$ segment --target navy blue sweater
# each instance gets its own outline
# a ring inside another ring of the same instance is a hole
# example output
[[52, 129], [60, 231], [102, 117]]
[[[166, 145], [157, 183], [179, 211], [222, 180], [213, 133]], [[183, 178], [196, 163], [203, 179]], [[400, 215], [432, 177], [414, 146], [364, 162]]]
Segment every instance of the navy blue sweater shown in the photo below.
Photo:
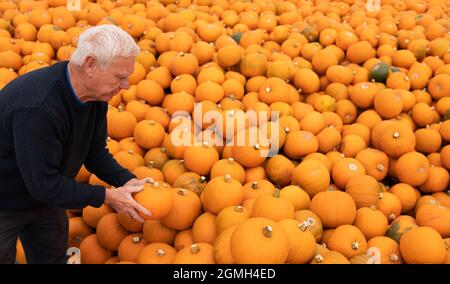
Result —
[[82, 164], [90, 171], [106, 182], [117, 187], [121, 186], [134, 176], [115, 161], [106, 148], [106, 121], [107, 103], [98, 101], [83, 103], [74, 94], [66, 73], [68, 61], [28, 73], [11, 82], [0, 91], [0, 210], [28, 210], [41, 208], [48, 205], [69, 209], [83, 208], [88, 205], [98, 207], [103, 204], [105, 196], [105, 187], [78, 183], [74, 179]]

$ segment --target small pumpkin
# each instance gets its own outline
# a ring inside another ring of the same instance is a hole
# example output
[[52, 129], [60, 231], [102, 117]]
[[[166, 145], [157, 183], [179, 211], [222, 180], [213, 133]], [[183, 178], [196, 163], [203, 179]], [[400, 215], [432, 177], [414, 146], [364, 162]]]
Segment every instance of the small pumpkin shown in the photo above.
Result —
[[228, 228], [241, 223], [246, 220], [250, 217], [251, 211], [246, 208], [242, 206], [238, 205], [239, 206], [230, 206], [223, 209], [218, 213], [215, 221], [216, 223], [216, 230], [219, 235], [223, 232]]
[[136, 233], [128, 236], [123, 239], [120, 244], [118, 248], [118, 252], [119, 260], [122, 261], [127, 261], [136, 262], [140, 253], [148, 243], [146, 239], [144, 237], [142, 233]]
[[140, 252], [136, 260], [136, 264], [172, 264], [174, 256], [177, 252], [174, 248], [169, 245], [164, 243], [160, 243], [156, 242], [151, 244], [146, 245]]
[[196, 243], [188, 247], [186, 247], [177, 252], [173, 259], [173, 264], [215, 264], [214, 253], [214, 248], [212, 244], [206, 243]]
[[365, 253], [367, 250], [367, 243], [365, 238], [362, 232], [356, 227], [352, 225], [342, 225], [337, 227], [331, 236], [328, 242], [328, 247], [332, 250], [337, 251], [344, 255], [348, 259], [355, 256]]
[[257, 179], [257, 180], [249, 182], [248, 182], [243, 186], [244, 192], [244, 200], [255, 199], [265, 194], [272, 194], [275, 189], [276, 189], [274, 185], [269, 181], [264, 179]]
[[318, 242], [322, 239], [324, 233], [322, 223], [319, 217], [313, 212], [309, 210], [299, 210], [294, 213], [294, 219], [295, 219], [302, 223], [304, 227], [313, 234], [314, 237], [317, 243]]
[[192, 238], [194, 243], [208, 243], [213, 245], [217, 237], [216, 224], [216, 215], [209, 212], [205, 212], [196, 219], [192, 227]]
[[93, 229], [85, 223], [82, 217], [74, 217], [69, 219], [69, 235], [68, 246], [71, 247], [79, 247], [82, 241], [88, 236], [94, 233]]
[[278, 222], [278, 223], [286, 234], [289, 240], [289, 254], [286, 260], [287, 263], [298, 264], [308, 263], [314, 255], [316, 250], [316, 244], [315, 239], [311, 232], [307, 230], [307, 227], [303, 226], [303, 224], [297, 220], [291, 219], [285, 219]]
[[91, 234], [83, 240], [81, 244], [80, 243], [80, 248], [81, 264], [102, 264], [106, 262], [113, 255], [112, 251], [102, 246], [98, 239], [96, 234]]
[[173, 247], [178, 251], [179, 251], [183, 248], [189, 246], [193, 244], [192, 233], [192, 229], [188, 229], [188, 230], [181, 231], [175, 236]]
[[319, 161], [313, 159], [302, 161], [294, 170], [292, 176], [292, 185], [298, 185], [309, 194], [310, 197], [312, 197], [319, 193], [324, 191], [328, 189], [330, 185], [330, 174], [326, 167]]
[[367, 241], [377, 236], [383, 236], [388, 229], [388, 221], [383, 212], [377, 210], [375, 206], [371, 207], [371, 208], [367, 207], [363, 207], [358, 209], [356, 213], [356, 217], [353, 225], [360, 229]]
[[418, 227], [414, 218], [410, 216], [406, 215], [401, 215], [394, 219], [391, 223], [385, 235], [392, 239], [398, 243], [400, 243], [401, 238], [405, 232], [406, 232], [414, 228]]
[[134, 199], [143, 206], [151, 213], [150, 217], [146, 216], [142, 213], [138, 212], [144, 219], [151, 220], [157, 220], [161, 219], [165, 217], [169, 214], [173, 207], [174, 202], [174, 198], [170, 187], [165, 183], [155, 182], [152, 184], [144, 184], [143, 190], [139, 192], [134, 195]]
[[182, 230], [189, 229], [192, 225], [197, 217], [201, 214], [201, 202], [199, 197], [193, 192], [185, 189], [179, 188], [172, 188], [173, 200], [173, 207], [168, 215], [161, 219], [162, 224], [170, 228], [181, 231]]
[[284, 219], [293, 218], [294, 216], [294, 207], [290, 200], [280, 196], [280, 190], [276, 190], [270, 195], [266, 194], [262, 195], [256, 199], [253, 205], [252, 210], [251, 217], [262, 217], [267, 218], [276, 222]]
[[234, 262], [233, 258], [231, 254], [230, 245], [231, 237], [234, 231], [238, 225], [236, 224], [227, 228], [221, 233], [219, 235], [216, 240], [214, 244], [214, 256], [217, 264], [233, 264]]
[[123, 239], [128, 236], [127, 230], [121, 226], [118, 220], [116, 213], [109, 213], [102, 217], [98, 223], [96, 229], [98, 241], [106, 248], [113, 251], [117, 251], [120, 244]]
[[351, 195], [355, 202], [357, 208], [365, 207], [369, 207], [376, 204], [377, 200], [382, 197], [382, 189], [376, 179], [369, 175], [362, 175], [358, 176], [355, 176], [350, 179], [345, 188], [345, 192]]
[[165, 243], [169, 245], [172, 245], [177, 234], [177, 231], [166, 226], [159, 220], [146, 220], [144, 223], [143, 229], [143, 233], [145, 238], [149, 243], [153, 243], [158, 242]]
[[312, 198], [311, 205], [311, 211], [318, 215], [323, 224], [327, 228], [335, 228], [341, 225], [349, 224], [353, 224], [356, 216], [356, 206], [354, 201], [352, 197], [347, 193], [339, 191], [325, 191], [317, 194]]
[[328, 251], [328, 252], [317, 254], [311, 262], [311, 264], [350, 264], [349, 260], [342, 254], [336, 251]]
[[425, 204], [418, 209], [416, 215], [416, 221], [419, 226], [426, 226], [430, 227], [434, 229], [444, 238], [450, 237], [450, 209], [444, 206], [432, 204]]
[[369, 250], [377, 249], [379, 251], [380, 261], [381, 264], [402, 264], [403, 262], [401, 257], [399, 248], [399, 244], [390, 238], [383, 236], [378, 236], [370, 239], [367, 243]]
[[214, 214], [219, 213], [223, 208], [234, 205], [240, 205], [244, 199], [244, 191], [242, 185], [238, 181], [234, 179], [229, 175], [222, 176], [216, 177], [210, 180], [204, 189], [200, 197], [202, 202], [202, 205], [205, 210]]

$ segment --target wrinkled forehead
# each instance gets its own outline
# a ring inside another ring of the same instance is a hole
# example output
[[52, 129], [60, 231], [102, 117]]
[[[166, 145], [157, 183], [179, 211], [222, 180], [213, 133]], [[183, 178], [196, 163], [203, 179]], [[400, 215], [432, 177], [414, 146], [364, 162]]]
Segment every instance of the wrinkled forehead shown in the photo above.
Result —
[[134, 70], [135, 58], [133, 57], [117, 57], [112, 60], [112, 61], [108, 69], [114, 72], [115, 73], [119, 73], [128, 76], [132, 74]]

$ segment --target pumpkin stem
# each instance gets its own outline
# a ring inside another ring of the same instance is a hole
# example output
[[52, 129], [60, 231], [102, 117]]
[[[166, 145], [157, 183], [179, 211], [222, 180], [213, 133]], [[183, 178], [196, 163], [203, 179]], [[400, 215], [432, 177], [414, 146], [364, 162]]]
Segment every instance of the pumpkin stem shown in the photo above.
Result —
[[147, 167], [151, 169], [152, 168], [154, 167], [155, 162], [153, 161], [149, 161], [147, 165]]
[[200, 252], [200, 248], [199, 247], [197, 244], [193, 244], [192, 246], [191, 244], [191, 252], [192, 254], [196, 254]]
[[187, 190], [181, 188], [180, 189], [179, 188], [177, 192], [179, 195], [186, 196], [187, 194]]
[[235, 160], [231, 157], [228, 158], [229, 163], [233, 163], [234, 161]]
[[381, 172], [385, 170], [385, 169], [384, 165], [380, 164], [377, 164], [376, 169]]
[[284, 133], [289, 133], [290, 132], [290, 128], [289, 127], [285, 127], [284, 131], [286, 132]]
[[358, 250], [358, 249], [360, 245], [358, 242], [353, 242], [352, 245], [352, 249], [354, 250]]
[[384, 196], [383, 192], [379, 192], [377, 197], [379, 198], [377, 199], [382, 199]]
[[265, 237], [270, 238], [272, 235], [273, 230], [271, 226], [265, 226], [263, 229], [263, 233]]
[[139, 236], [135, 236], [132, 238], [132, 242], [135, 244], [139, 243], [142, 239], [143, 238]]
[[256, 150], [259, 150], [260, 148], [260, 144], [258, 143], [256, 143], [253, 148]]
[[253, 181], [255, 182], [252, 182], [252, 184], [251, 188], [255, 190], [259, 189], [259, 186], [257, 185], [259, 185], [257, 181]]
[[358, 167], [356, 164], [352, 163], [351, 162], [348, 166], [348, 167], [351, 171], [355, 171], [359, 168]]
[[227, 174], [226, 174], [224, 178], [224, 181], [228, 183], [231, 182], [231, 175]]
[[118, 106], [118, 110], [119, 112], [123, 112], [124, 111], [124, 107], [122, 104]]
[[133, 155], [134, 153], [134, 151], [130, 150], [128, 150], [128, 154], [129, 154]]
[[276, 198], [280, 198], [280, 193], [281, 191], [277, 189], [275, 189], [272, 194], [272, 196]]
[[206, 177], [202, 176], [199, 178], [199, 182], [203, 183], [204, 182], [206, 181]]
[[160, 183], [158, 182], [154, 182], [152, 185], [153, 188], [158, 188], [160, 185]]
[[165, 147], [161, 147], [160, 150], [160, 152], [165, 153], [166, 153], [166, 148]]
[[243, 207], [239, 205], [237, 206], [235, 206], [234, 211], [236, 212], [240, 212], [238, 213], [243, 212]]
[[400, 137], [400, 133], [398, 132], [394, 132], [393, 134], [393, 138], [398, 139]]
[[167, 253], [162, 249], [158, 249], [157, 252], [157, 256], [161, 257], [165, 255]]
[[325, 258], [321, 255], [319, 254], [315, 256], [314, 261], [317, 263], [322, 263], [324, 259]]
[[393, 213], [389, 215], [389, 220], [391, 220], [391, 221], [395, 219], [396, 218], [395, 213], [394, 215]]
[[398, 256], [395, 254], [393, 254], [389, 256], [389, 260], [392, 262], [394, 262], [398, 261]]

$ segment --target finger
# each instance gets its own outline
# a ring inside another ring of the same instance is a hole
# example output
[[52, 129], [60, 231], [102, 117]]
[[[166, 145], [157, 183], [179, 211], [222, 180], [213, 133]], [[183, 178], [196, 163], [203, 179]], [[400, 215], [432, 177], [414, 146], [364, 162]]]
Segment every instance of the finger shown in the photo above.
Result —
[[143, 223], [146, 221], [133, 209], [131, 209], [128, 211], [131, 218], [141, 223]]
[[140, 212], [148, 217], [151, 217], [152, 215], [152, 213], [140, 204], [134, 201], [133, 203], [133, 207], [136, 211]]
[[147, 177], [141, 180], [143, 183], [143, 184], [147, 183], [151, 183], [152, 184], [155, 182], [153, 178], [149, 177]]
[[126, 188], [128, 193], [134, 193], [142, 191], [144, 187], [141, 185], [137, 185], [139, 186], [127, 186]]

